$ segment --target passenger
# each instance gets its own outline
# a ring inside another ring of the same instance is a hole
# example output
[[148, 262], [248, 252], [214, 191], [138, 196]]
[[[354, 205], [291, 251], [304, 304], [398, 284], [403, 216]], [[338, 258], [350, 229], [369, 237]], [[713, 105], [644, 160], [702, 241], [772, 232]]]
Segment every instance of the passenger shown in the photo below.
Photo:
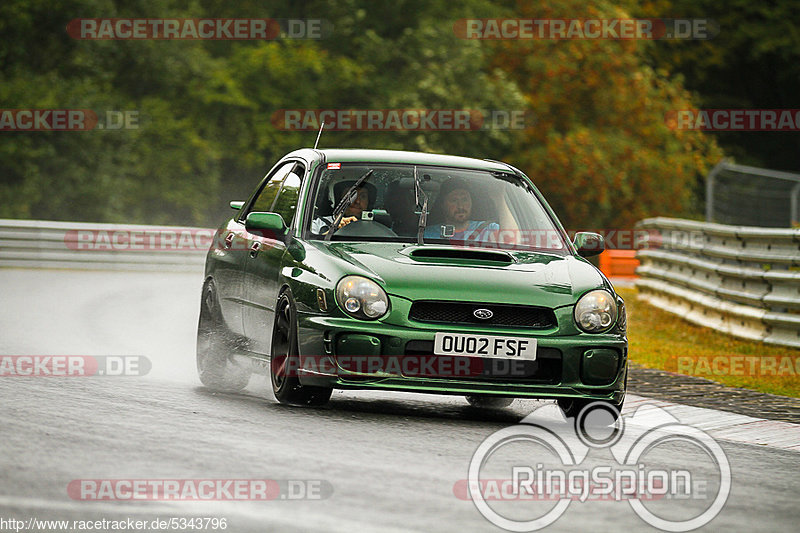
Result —
[[449, 178], [442, 186], [431, 213], [435, 216], [437, 220], [442, 220], [443, 224], [434, 224], [426, 227], [423, 238], [437, 239], [446, 238], [456, 240], [487, 240], [489, 236], [500, 229], [500, 225], [494, 222], [476, 220], [472, 220], [473, 208], [472, 192], [466, 181], [460, 178]]

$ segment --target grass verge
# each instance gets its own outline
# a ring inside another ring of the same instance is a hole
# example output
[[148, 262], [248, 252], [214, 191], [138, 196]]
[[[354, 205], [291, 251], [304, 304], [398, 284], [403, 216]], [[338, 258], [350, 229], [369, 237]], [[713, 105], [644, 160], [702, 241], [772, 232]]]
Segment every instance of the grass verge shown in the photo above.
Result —
[[800, 350], [769, 345], [730, 336], [691, 323], [639, 300], [635, 288], [618, 288], [618, 293], [625, 299], [628, 319], [629, 354], [632, 362], [651, 368], [706, 378], [725, 385], [745, 388], [762, 392], [800, 398]]

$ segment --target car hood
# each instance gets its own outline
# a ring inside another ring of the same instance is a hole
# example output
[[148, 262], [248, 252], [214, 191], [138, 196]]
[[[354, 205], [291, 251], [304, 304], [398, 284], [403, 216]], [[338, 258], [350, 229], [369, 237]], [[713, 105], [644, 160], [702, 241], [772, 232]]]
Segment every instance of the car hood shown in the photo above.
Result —
[[356, 274], [367, 276], [381, 283], [388, 294], [414, 300], [425, 299], [459, 301], [497, 302], [525, 305], [539, 305], [553, 308], [572, 304], [585, 292], [605, 285], [605, 279], [595, 267], [581, 258], [538, 252], [494, 250], [427, 245], [421, 246], [404, 243], [348, 242], [328, 242], [316, 241], [314, 247], [341, 266], [343, 275]]

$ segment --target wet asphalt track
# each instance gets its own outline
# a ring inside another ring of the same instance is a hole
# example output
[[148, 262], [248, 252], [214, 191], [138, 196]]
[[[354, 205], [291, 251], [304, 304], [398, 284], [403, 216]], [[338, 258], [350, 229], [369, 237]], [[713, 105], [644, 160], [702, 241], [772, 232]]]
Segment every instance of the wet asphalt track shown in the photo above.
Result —
[[[0, 377], [0, 518], [82, 520], [131, 518], [142, 520], [188, 516], [226, 518], [229, 531], [500, 531], [480, 515], [472, 503], [455, 497], [454, 486], [466, 478], [470, 458], [484, 437], [516, 423], [541, 403], [518, 400], [511, 409], [494, 412], [471, 409], [462, 398], [399, 393], [335, 392], [329, 405], [321, 409], [283, 407], [275, 402], [265, 378], [255, 377], [244, 394], [215, 394], [202, 387], [195, 376], [193, 346], [201, 279], [198, 275], [0, 269], [0, 355], [146, 355], [154, 365], [146, 377], [40, 378]], [[799, 518], [800, 453], [720, 441], [732, 468], [731, 496], [720, 515], [704, 529], [711, 531], [795, 531]], [[71, 499], [66, 486], [75, 479], [147, 479], [229, 479], [322, 480], [334, 491], [321, 500], [221, 502], [83, 501]], [[639, 531], [656, 530], [637, 517], [626, 502], [576, 502], [546, 531]], [[697, 450], [677, 447], [654, 451], [649, 464], [705, 470], [708, 462]], [[703, 503], [664, 500], [659, 509], [677, 513]], [[612, 462], [607, 450], [592, 451], [584, 464], [595, 466]], [[534, 503], [504, 503], [522, 518]], [[515, 454], [535, 451], [508, 449], [508, 457], [498, 457], [497, 470]], [[545, 465], [554, 461], [542, 454]]]

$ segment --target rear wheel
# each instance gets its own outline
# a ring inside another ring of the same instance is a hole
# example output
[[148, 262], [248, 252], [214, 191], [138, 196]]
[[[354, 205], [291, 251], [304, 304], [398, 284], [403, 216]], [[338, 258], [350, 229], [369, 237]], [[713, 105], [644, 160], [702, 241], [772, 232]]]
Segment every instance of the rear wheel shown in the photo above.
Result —
[[330, 399], [332, 388], [323, 387], [305, 386], [300, 383], [296, 373], [299, 367], [299, 358], [296, 308], [291, 294], [287, 291], [280, 298], [276, 307], [276, 313], [271, 346], [270, 372], [274, 395], [280, 403], [298, 405], [323, 405]]
[[234, 363], [230, 357], [235, 348], [235, 341], [225, 326], [221, 314], [215, 288], [213, 282], [209, 282], [204, 286], [201, 303], [201, 309], [198, 327], [196, 357], [198, 373], [201, 381], [207, 387], [218, 390], [235, 392], [240, 391], [246, 387], [249, 381], [251, 374], [250, 370]]
[[508, 407], [513, 403], [514, 399], [505, 397], [497, 397], [481, 395], [467, 395], [466, 399], [470, 405], [480, 408], [492, 408], [496, 409]]

